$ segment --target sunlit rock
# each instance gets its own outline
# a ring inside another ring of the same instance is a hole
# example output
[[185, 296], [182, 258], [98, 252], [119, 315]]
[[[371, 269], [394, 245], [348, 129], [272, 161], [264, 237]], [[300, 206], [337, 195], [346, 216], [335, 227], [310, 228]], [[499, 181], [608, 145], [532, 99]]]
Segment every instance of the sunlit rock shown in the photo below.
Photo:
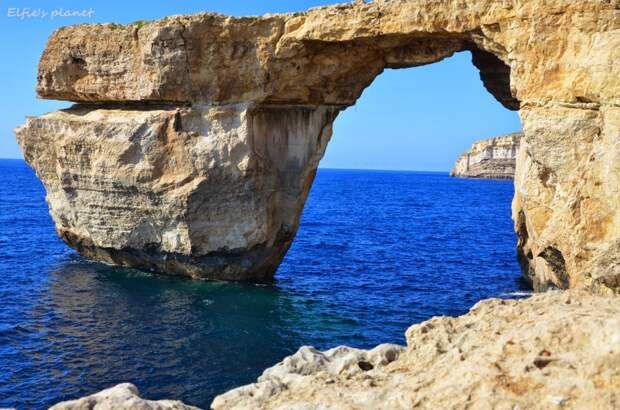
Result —
[[306, 347], [264, 372], [255, 384], [239, 387], [215, 398], [211, 408], [216, 410], [247, 409], [421, 409], [476, 408], [607, 409], [614, 408], [620, 399], [620, 391], [617, 382], [620, 378], [620, 352], [617, 347], [620, 336], [620, 306], [617, 296], [604, 297], [573, 290], [540, 294], [523, 301], [491, 299], [477, 303], [466, 316], [455, 317], [437, 317], [409, 328], [406, 334], [407, 346], [401, 350], [388, 345], [382, 345], [368, 351], [339, 347], [323, 353]]
[[486, 140], [476, 141], [469, 150], [465, 152], [459, 157], [450, 173], [451, 176], [459, 177], [476, 178], [513, 179], [516, 165], [516, 158], [520, 142], [523, 135], [522, 133], [515, 133], [497, 137]]
[[102, 410], [136, 410], [140, 409], [149, 410], [200, 410], [196, 407], [190, 406], [175, 400], [161, 400], [157, 401], [147, 400], [140, 398], [138, 390], [133, 384], [127, 383], [123, 383], [97, 393], [79, 399], [62, 402], [50, 407], [50, 410], [89, 410], [93, 409]]
[[271, 277], [293, 239], [308, 190], [338, 111], [353, 104], [372, 80], [386, 68], [414, 67], [439, 61], [459, 51], [470, 50], [484, 86], [507, 108], [520, 111], [524, 133], [515, 179], [514, 215], [522, 270], [537, 288], [586, 286], [606, 292], [617, 292], [620, 275], [617, 258], [620, 241], [619, 139], [620, 129], [620, 11], [617, 1], [525, 0], [501, 1], [388, 0], [323, 7], [300, 13], [235, 18], [206, 13], [125, 25], [108, 24], [80, 25], [60, 29], [50, 37], [39, 66], [37, 91], [41, 97], [90, 103], [30, 120], [16, 131], [24, 154], [45, 184], [50, 209], [62, 238], [89, 258], [202, 278], [264, 280]]
[[84, 255], [95, 260], [199, 278], [235, 280], [269, 280], [291, 243], [297, 228], [301, 211], [319, 162], [331, 135], [331, 125], [335, 112], [331, 108], [282, 107], [272, 106], [256, 107], [241, 104], [216, 107], [185, 107], [151, 106], [124, 108], [93, 108], [77, 105], [72, 108], [29, 119], [26, 125], [15, 130], [27, 161], [34, 166], [47, 191], [47, 200], [59, 237]]

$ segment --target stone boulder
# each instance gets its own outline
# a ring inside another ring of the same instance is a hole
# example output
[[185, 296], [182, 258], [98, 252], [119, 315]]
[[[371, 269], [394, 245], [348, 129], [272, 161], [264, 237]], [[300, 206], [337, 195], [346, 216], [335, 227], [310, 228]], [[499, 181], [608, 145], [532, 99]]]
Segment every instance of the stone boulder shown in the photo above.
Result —
[[97, 393], [79, 399], [62, 402], [50, 407], [50, 410], [200, 410], [196, 407], [190, 406], [175, 400], [165, 400], [153, 401], [140, 398], [138, 390], [133, 384], [127, 383], [123, 383]]

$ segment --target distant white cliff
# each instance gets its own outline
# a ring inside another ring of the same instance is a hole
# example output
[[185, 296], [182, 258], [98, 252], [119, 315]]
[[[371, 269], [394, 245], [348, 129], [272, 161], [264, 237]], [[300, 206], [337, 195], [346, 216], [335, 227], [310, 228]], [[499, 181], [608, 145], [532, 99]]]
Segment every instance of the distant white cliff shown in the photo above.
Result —
[[516, 157], [523, 133], [518, 132], [485, 140], [475, 142], [470, 149], [462, 154], [457, 160], [450, 174], [455, 177], [484, 178], [510, 179], [514, 178], [515, 171]]

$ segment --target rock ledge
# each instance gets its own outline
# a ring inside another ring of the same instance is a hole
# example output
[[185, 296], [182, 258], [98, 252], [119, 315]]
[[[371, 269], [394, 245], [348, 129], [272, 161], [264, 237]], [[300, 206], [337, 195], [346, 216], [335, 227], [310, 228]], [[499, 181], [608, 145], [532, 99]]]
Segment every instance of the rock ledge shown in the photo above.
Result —
[[[620, 297], [595, 295], [582, 290], [543, 292], [522, 300], [489, 299], [479, 302], [465, 315], [458, 317], [436, 317], [410, 327], [406, 333], [407, 347], [386, 344], [367, 350], [341, 346], [322, 352], [307, 346], [265, 371], [255, 383], [237, 388], [216, 397], [212, 404], [214, 410], [266, 409], [271, 410], [305, 410], [312, 409], [349, 410], [365, 408], [382, 409], [492, 408], [497, 409], [576, 409], [605, 410], [618, 407], [620, 394]], [[149, 401], [139, 398], [137, 389], [132, 384], [122, 384], [82, 399], [56, 404], [51, 410], [88, 409], [123, 409], [192, 410], [196, 408], [174, 400]]]

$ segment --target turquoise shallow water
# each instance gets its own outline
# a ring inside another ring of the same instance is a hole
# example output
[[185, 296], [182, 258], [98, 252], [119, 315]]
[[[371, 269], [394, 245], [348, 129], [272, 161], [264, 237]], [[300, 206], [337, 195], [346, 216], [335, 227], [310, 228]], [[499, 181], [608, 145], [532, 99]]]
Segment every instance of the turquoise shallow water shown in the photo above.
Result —
[[192, 281], [166, 277], [128, 269], [120, 269], [86, 261], [57, 239], [44, 200], [44, 191], [31, 170], [21, 161], [0, 160], [0, 385], [0, 407], [43, 408], [58, 401], [82, 396], [127, 380], [136, 384], [145, 398], [179, 398], [190, 404], [207, 407], [216, 393], [253, 381], [261, 372], [301, 346], [310, 344], [323, 349], [342, 344], [368, 348], [382, 342], [404, 343], [405, 328], [435, 315], [457, 315], [465, 312], [479, 299], [496, 296], [509, 297], [524, 289], [515, 256], [515, 241], [509, 210], [513, 189], [511, 181], [462, 180], [435, 173], [319, 170], [296, 239], [272, 285], [263, 286]]

